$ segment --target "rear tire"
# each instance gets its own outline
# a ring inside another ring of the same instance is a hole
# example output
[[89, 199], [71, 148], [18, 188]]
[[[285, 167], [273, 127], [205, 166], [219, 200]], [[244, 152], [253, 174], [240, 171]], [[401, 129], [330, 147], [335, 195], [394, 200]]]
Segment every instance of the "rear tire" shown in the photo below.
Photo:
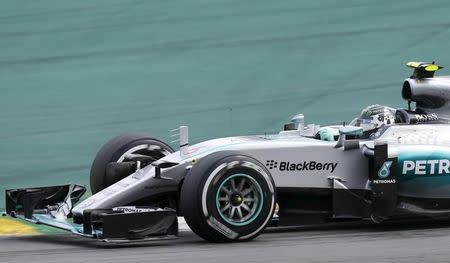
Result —
[[224, 153], [217, 153], [204, 158], [194, 165], [190, 172], [185, 178], [181, 190], [180, 209], [189, 227], [199, 236], [209, 241], [214, 242], [247, 241], [253, 239], [261, 233], [272, 218], [276, 201], [275, 185], [269, 172], [256, 160], [247, 156]]
[[[123, 162], [127, 161], [125, 154], [131, 153], [145, 155], [157, 160], [174, 151], [170, 146], [158, 139], [148, 134], [124, 134], [110, 140], [105, 144], [101, 148], [96, 155], [91, 167], [90, 176], [90, 184], [92, 195], [100, 191], [129, 174], [124, 174], [123, 176], [111, 175], [106, 172], [108, 164], [116, 162]], [[150, 164], [148, 163], [143, 163], [141, 167]]]

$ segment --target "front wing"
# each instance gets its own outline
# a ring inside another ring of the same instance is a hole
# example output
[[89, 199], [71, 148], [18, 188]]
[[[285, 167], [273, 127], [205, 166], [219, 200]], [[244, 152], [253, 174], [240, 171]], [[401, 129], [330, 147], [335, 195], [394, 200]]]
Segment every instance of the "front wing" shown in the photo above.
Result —
[[73, 218], [71, 211], [72, 205], [77, 202], [86, 191], [85, 186], [75, 185], [63, 185], [55, 186], [34, 188], [12, 189], [6, 191], [6, 203], [7, 215], [33, 223], [46, 225], [68, 231], [81, 236], [96, 238], [106, 241], [134, 240], [145, 239], [166, 238], [175, 237], [178, 233], [178, 223], [176, 211], [169, 208], [164, 209], [152, 207], [121, 206], [110, 209], [95, 209], [85, 210], [83, 214], [83, 218]]

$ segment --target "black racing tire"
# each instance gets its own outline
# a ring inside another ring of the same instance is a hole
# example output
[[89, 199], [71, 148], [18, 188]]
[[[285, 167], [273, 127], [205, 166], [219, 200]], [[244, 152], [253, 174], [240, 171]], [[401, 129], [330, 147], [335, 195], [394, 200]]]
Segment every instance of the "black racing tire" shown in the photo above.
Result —
[[259, 162], [253, 158], [234, 152], [218, 152], [205, 157], [195, 163], [185, 178], [181, 189], [180, 202], [180, 209], [189, 227], [198, 235], [207, 241], [214, 242], [249, 241], [259, 235], [265, 228], [272, 218], [275, 208], [276, 200], [276, 190], [274, 182], [268, 170]]
[[150, 145], [159, 146], [160, 150], [150, 151], [146, 154], [151, 156], [155, 159], [161, 158], [167, 154], [175, 151], [167, 144], [151, 135], [135, 133], [131, 133], [129, 134], [124, 134], [116, 137], [110, 140], [100, 148], [100, 149], [97, 153], [91, 166], [90, 175], [90, 186], [92, 194], [94, 194], [100, 191], [119, 180], [120, 179], [108, 177], [112, 177], [106, 173], [108, 164], [119, 161], [119, 158], [129, 150], [142, 145]]

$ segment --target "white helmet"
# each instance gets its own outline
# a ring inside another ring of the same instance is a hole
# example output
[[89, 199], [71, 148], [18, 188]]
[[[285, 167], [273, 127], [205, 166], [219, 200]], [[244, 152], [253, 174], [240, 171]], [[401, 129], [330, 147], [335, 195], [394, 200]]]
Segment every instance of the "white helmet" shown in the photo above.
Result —
[[396, 109], [376, 104], [367, 107], [361, 111], [360, 116], [352, 121], [351, 125], [362, 127], [363, 131], [367, 131], [380, 128], [381, 126], [395, 123], [395, 115]]

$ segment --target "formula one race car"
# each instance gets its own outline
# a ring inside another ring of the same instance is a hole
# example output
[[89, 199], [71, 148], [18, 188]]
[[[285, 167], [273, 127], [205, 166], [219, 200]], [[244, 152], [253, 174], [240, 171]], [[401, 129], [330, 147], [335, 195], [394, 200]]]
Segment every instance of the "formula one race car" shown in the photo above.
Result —
[[403, 82], [402, 96], [408, 103], [408, 109], [398, 109], [377, 105], [369, 106], [349, 124], [321, 127], [312, 124], [304, 125], [304, 116], [298, 113], [278, 134], [222, 138], [206, 141], [192, 146], [188, 146], [188, 128], [182, 125], [179, 130], [180, 149], [176, 152], [167, 144], [149, 135], [141, 134], [126, 134], [112, 139], [101, 148], [92, 164], [90, 179], [92, 195], [74, 207], [86, 190], [82, 185], [68, 185], [6, 190], [6, 208], [9, 215], [26, 220], [67, 230], [80, 235], [106, 240], [130, 240], [164, 238], [178, 235], [177, 217], [183, 216], [191, 229], [202, 238], [214, 242], [252, 240], [273, 222], [275, 208], [279, 207], [277, 217], [279, 226], [353, 220], [370, 220], [378, 224], [386, 220], [425, 217], [450, 217], [450, 77], [434, 77], [434, 73], [441, 68], [433, 63], [411, 62], [408, 66], [414, 68], [414, 74]]

